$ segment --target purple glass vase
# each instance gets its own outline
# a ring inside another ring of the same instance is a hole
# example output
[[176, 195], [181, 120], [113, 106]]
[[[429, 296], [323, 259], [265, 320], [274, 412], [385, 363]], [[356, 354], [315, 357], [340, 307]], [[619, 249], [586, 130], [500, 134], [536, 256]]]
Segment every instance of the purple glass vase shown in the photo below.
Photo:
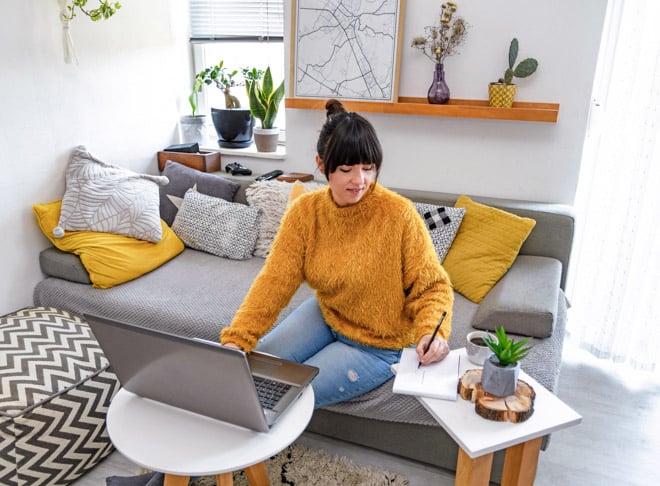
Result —
[[427, 98], [429, 103], [434, 104], [443, 104], [447, 103], [450, 97], [450, 92], [445, 80], [444, 65], [441, 63], [436, 64], [432, 83], [428, 91]]

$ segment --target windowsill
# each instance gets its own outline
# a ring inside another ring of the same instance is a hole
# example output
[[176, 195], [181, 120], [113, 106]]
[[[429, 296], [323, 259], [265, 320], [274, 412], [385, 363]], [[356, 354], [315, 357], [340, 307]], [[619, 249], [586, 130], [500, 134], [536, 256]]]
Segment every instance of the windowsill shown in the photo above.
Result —
[[279, 160], [283, 160], [286, 155], [286, 145], [278, 145], [276, 152], [258, 152], [254, 143], [246, 148], [237, 149], [218, 147], [210, 147], [205, 146], [201, 148], [202, 150], [215, 151], [219, 151], [222, 155], [239, 156]]

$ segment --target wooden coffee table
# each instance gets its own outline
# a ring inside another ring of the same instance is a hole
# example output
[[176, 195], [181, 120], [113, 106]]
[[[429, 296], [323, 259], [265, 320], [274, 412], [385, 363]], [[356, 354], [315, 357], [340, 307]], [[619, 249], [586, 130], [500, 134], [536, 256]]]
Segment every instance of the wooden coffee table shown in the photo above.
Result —
[[[454, 401], [441, 400], [422, 397], [416, 397], [460, 447], [455, 482], [456, 486], [485, 486], [489, 484], [494, 451], [506, 449], [501, 486], [533, 486], [543, 436], [568, 427], [579, 424], [582, 420], [581, 416], [522, 370], [519, 377], [533, 387], [536, 393], [533, 415], [523, 423], [497, 422], [484, 419], [475, 413], [474, 404], [459, 397]], [[465, 348], [451, 351], [460, 355], [460, 365], [459, 378], [466, 370], [482, 368], [468, 361]]]
[[113, 398], [107, 414], [107, 428], [113, 445], [131, 461], [144, 468], [165, 473], [165, 486], [188, 486], [189, 476], [215, 476], [218, 486], [228, 486], [233, 483], [232, 472], [244, 469], [251, 485], [269, 485], [264, 461], [281, 451], [296, 440], [306, 427], [313, 413], [314, 395], [311, 386], [307, 386], [302, 395], [267, 433], [257, 432], [223, 422], [141, 397], [123, 389]]

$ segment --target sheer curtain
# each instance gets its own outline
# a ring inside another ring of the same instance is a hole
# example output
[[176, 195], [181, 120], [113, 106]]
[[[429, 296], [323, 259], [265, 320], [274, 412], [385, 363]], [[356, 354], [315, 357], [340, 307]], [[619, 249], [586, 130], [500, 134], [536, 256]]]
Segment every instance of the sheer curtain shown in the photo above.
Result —
[[610, 0], [594, 89], [593, 114], [586, 140], [576, 200], [577, 236], [568, 291], [572, 305], [569, 315], [568, 331], [582, 347], [598, 357], [628, 364], [637, 369], [655, 371], [660, 353], [660, 145], [660, 20], [660, 2], [656, 0]]

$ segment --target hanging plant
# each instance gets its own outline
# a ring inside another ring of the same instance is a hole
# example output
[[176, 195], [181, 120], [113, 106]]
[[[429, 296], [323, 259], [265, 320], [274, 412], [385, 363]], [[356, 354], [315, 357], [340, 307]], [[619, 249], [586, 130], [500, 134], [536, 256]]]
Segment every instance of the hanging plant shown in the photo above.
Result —
[[121, 7], [119, 2], [110, 3], [108, 0], [99, 0], [99, 8], [87, 9], [87, 0], [71, 0], [66, 3], [66, 12], [62, 13], [62, 17], [66, 20], [72, 20], [76, 15], [77, 9], [93, 21], [97, 21], [103, 19], [108, 19], [116, 13]]
[[60, 20], [62, 25], [63, 39], [64, 59], [66, 63], [78, 62], [77, 56], [70, 31], [70, 22], [75, 18], [78, 11], [82, 13], [93, 21], [97, 21], [103, 19], [108, 19], [114, 15], [121, 7], [120, 2], [115, 2], [111, 3], [107, 0], [98, 0], [99, 3], [97, 8], [88, 8], [87, 5], [88, 0], [57, 0], [60, 11]]

